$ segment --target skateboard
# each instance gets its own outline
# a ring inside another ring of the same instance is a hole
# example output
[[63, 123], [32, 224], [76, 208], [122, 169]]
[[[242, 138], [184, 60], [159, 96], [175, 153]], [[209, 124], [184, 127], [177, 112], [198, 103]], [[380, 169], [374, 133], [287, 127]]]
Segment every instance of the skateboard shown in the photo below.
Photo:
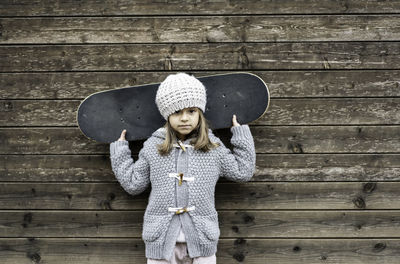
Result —
[[[85, 136], [98, 142], [105, 143], [110, 143], [118, 140], [123, 129], [127, 130], [126, 141], [145, 140], [156, 130], [167, 123], [158, 110], [155, 101], [156, 93], [160, 83], [147, 84], [103, 91], [92, 94], [87, 97], [80, 103], [77, 113], [77, 122], [80, 129]], [[206, 87], [207, 99], [206, 108], [204, 115], [208, 121], [212, 130], [232, 127], [232, 115], [236, 113], [238, 124], [246, 124], [262, 117], [267, 111], [270, 100], [270, 94], [267, 86], [263, 80], [255, 74], [244, 72], [221, 74], [200, 77], [196, 77]]]

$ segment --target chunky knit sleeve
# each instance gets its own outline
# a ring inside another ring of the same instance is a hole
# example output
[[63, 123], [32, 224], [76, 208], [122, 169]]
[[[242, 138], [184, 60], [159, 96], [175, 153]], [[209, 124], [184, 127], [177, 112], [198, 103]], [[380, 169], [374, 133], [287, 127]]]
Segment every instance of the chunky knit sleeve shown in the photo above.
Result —
[[112, 170], [114, 173], [117, 179], [125, 191], [132, 195], [137, 195], [144, 191], [148, 186], [150, 182], [149, 176], [150, 172], [149, 168], [149, 164], [146, 159], [145, 154], [145, 150], [144, 146], [139, 152], [137, 162], [134, 162], [131, 156], [131, 152], [129, 148], [129, 141], [115, 141], [110, 144], [110, 157]]
[[225, 147], [221, 141], [222, 145], [220, 158], [220, 162], [221, 176], [235, 182], [244, 182], [249, 181], [252, 177], [255, 171], [255, 166], [256, 156], [254, 142], [250, 129], [248, 125], [242, 125], [240, 126], [235, 126], [231, 127], [232, 136], [231, 141], [232, 146], [233, 144], [233, 154], [230, 149]]

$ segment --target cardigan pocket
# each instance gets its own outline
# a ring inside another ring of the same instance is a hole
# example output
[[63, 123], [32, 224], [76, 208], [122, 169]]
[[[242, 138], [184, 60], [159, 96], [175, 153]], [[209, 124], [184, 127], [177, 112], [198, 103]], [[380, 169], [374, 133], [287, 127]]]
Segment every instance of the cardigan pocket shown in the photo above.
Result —
[[218, 240], [219, 236], [220, 236], [220, 232], [218, 220], [218, 213], [216, 212], [209, 215], [193, 215], [193, 221], [197, 230], [200, 239], [200, 243], [205, 244], [209, 243], [210, 239], [212, 241]]
[[143, 224], [142, 239], [145, 241], [150, 242], [154, 241], [160, 237], [164, 232], [164, 236], [165, 235], [168, 228], [169, 221], [170, 219], [169, 215], [146, 215], [145, 213], [144, 218]]

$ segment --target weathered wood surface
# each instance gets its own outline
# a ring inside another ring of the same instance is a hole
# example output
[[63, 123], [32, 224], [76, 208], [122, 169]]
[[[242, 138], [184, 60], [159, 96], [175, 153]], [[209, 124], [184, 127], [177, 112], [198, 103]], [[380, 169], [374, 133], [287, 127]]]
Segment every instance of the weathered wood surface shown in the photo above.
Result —
[[[216, 187], [215, 202], [217, 210], [226, 209], [280, 209], [324, 209], [328, 210], [351, 209], [398, 209], [400, 205], [400, 182], [295, 182], [290, 184], [283, 182], [272, 183], [252, 182], [243, 183], [219, 182]], [[150, 187], [144, 192], [133, 197], [126, 193], [118, 183], [0, 183], [0, 209], [41, 209], [67, 210], [71, 209], [88, 210], [122, 210], [145, 209], [148, 201]]]
[[[133, 197], [126, 193], [116, 180], [111, 170], [108, 144], [100, 144], [86, 138], [78, 129], [75, 119], [77, 108], [82, 99], [95, 92], [136, 85], [160, 82], [173, 71], [185, 71], [200, 76], [235, 71], [248, 71], [257, 74], [268, 84], [272, 98], [269, 112], [263, 118], [251, 124], [257, 155], [255, 175], [249, 183], [233, 183], [221, 177], [216, 187], [216, 203], [221, 231], [217, 255], [219, 263], [364, 263], [399, 263], [400, 185], [400, 63], [400, 5], [400, 1], [360, 0], [336, 1], [325, 0], [297, 1], [276, 0], [262, 1], [134, 1], [120, 0], [116, 2], [88, 1], [22, 1], [2, 0], [0, 7], [0, 263], [145, 263], [144, 245], [141, 239], [143, 215], [150, 190]], [[134, 160], [144, 141], [130, 143]], [[231, 136], [228, 130], [214, 131], [227, 144]]]
[[[400, 126], [363, 126], [259, 126], [251, 127], [257, 153], [345, 153], [349, 154], [362, 153], [398, 153], [400, 146]], [[104, 154], [109, 153], [109, 145], [97, 142], [87, 139], [78, 128], [73, 127], [47, 128], [0, 128], [0, 154]], [[228, 128], [214, 132], [226, 143], [232, 135]], [[143, 144], [143, 141], [133, 141], [130, 146], [133, 153], [137, 153]]]
[[[259, 119], [250, 123], [252, 125], [364, 125], [400, 125], [400, 98], [353, 98], [349, 99], [343, 98], [338, 98], [332, 99], [324, 98], [312, 99], [309, 98], [305, 99], [276, 99], [271, 102], [267, 113]], [[77, 113], [81, 100], [0, 100], [0, 122], [3, 127], [12, 126], [77, 126]], [[233, 104], [227, 107], [235, 107]]]
[[360, 15], [356, 16], [340, 15], [311, 15], [293, 16], [288, 15], [284, 16], [218, 16], [182, 17], [165, 16], [161, 17], [67, 17], [58, 18], [50, 17], [28, 19], [24, 18], [0, 18], [1, 30], [0, 44], [48, 44], [71, 43], [159, 43], [172, 42], [176, 43], [193, 42], [263, 42], [296, 41], [346, 41], [350, 39], [354, 41], [369, 41], [373, 40], [386, 41], [400, 40], [400, 15]]
[[[242, 263], [257, 264], [261, 263], [276, 264], [293, 264], [348, 263], [377, 264], [375, 263], [397, 264], [400, 253], [400, 240], [384, 238], [378, 239], [357, 239], [353, 238], [323, 239], [292, 238], [282, 239], [241, 238], [235, 239], [223, 238], [219, 240], [217, 252], [217, 263], [225, 264]], [[0, 257], [0, 262], [7, 263], [29, 264], [34, 263], [56, 263], [60, 264], [81, 263], [94, 263], [101, 264], [118, 263], [129, 264], [146, 262], [144, 242], [138, 238], [31, 238], [0, 238], [0, 243], [4, 249]]]
[[[276, 211], [252, 210], [237, 211], [233, 210], [218, 211], [219, 225], [221, 232], [221, 238], [235, 238], [239, 237], [254, 238], [377, 238], [398, 238], [400, 234], [400, 212], [392, 210], [302, 210], [297, 211], [280, 210]], [[18, 210], [14, 211], [2, 210], [0, 214], [0, 237], [91, 237], [95, 238], [102, 237], [140, 237], [142, 233], [142, 227], [144, 211], [78, 211], [66, 210], [58, 211], [54, 210], [26, 211]]]
[[298, 69], [400, 69], [400, 42], [379, 42], [373, 41], [371, 42], [319, 42], [275, 43], [207, 43], [147, 44], [57, 45], [11, 46], [6, 45], [0, 47], [0, 72], [47, 71], [129, 71], [182, 70], [186, 71], [197, 70], [227, 70]]
[[347, 13], [400, 13], [400, 3], [396, 0], [370, 0], [366, 1], [362, 0], [349, 0], [343, 1], [321, 0], [302, 0], [290, 1], [284, 0], [256, 1], [252, 0], [236, 1], [194, 1], [190, 0], [178, 1], [159, 1], [143, 0], [139, 1], [123, 0], [116, 1], [106, 4], [102, 1], [91, 0], [78, 2], [71, 0], [66, 1], [42, 0], [41, 1], [23, 0], [16, 1], [12, 0], [2, 0], [0, 3], [0, 16], [41, 16], [96, 15], [106, 16], [111, 15], [173, 15], [177, 14], [182, 15], [211, 14], [215, 15], [226, 14], [278, 14], [282, 13], [287, 14], [322, 13], [336, 13], [340, 14]]
[[[341, 70], [319, 71], [247, 71], [256, 74], [266, 82], [270, 91], [272, 100], [280, 98], [319, 97], [327, 98], [332, 97], [400, 97], [400, 70], [359, 70], [349, 71]], [[114, 89], [145, 84], [162, 82], [172, 72], [63, 72], [61, 73], [0, 73], [0, 99], [83, 99], [93, 93]], [[194, 76], [198, 77], [223, 73], [219, 71], [190, 71]]]
[[[257, 153], [256, 162], [256, 171], [251, 181], [289, 182], [298, 181], [322, 181], [326, 182], [333, 181], [398, 181], [400, 177], [400, 154], [281, 154], [263, 154]], [[117, 182], [111, 168], [109, 154], [99, 155], [30, 155], [26, 154], [20, 155], [10, 155], [0, 155], [0, 174], [3, 181], [22, 182], [30, 181], [37, 182]], [[137, 153], [132, 156], [136, 162]], [[220, 178], [219, 182], [224, 182], [225, 178]]]

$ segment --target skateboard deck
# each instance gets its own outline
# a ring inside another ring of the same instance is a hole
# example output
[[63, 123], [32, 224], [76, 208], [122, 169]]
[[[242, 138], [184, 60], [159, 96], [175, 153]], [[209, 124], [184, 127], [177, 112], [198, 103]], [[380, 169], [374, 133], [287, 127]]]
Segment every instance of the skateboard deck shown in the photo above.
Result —
[[[78, 107], [77, 116], [77, 123], [83, 134], [90, 139], [103, 143], [109, 143], [118, 140], [123, 129], [127, 130], [125, 138], [129, 141], [148, 139], [153, 132], [166, 123], [158, 109], [155, 102], [156, 93], [160, 83], [148, 84], [109, 90], [95, 93], [85, 98]], [[267, 86], [261, 78], [251, 73], [240, 72], [214, 75], [195, 78], [200, 80], [206, 88], [207, 99], [206, 108], [204, 115], [208, 121], [212, 130], [232, 127], [232, 115], [235, 114], [239, 124], [245, 124], [257, 120], [267, 111], [270, 100], [270, 94]]]

